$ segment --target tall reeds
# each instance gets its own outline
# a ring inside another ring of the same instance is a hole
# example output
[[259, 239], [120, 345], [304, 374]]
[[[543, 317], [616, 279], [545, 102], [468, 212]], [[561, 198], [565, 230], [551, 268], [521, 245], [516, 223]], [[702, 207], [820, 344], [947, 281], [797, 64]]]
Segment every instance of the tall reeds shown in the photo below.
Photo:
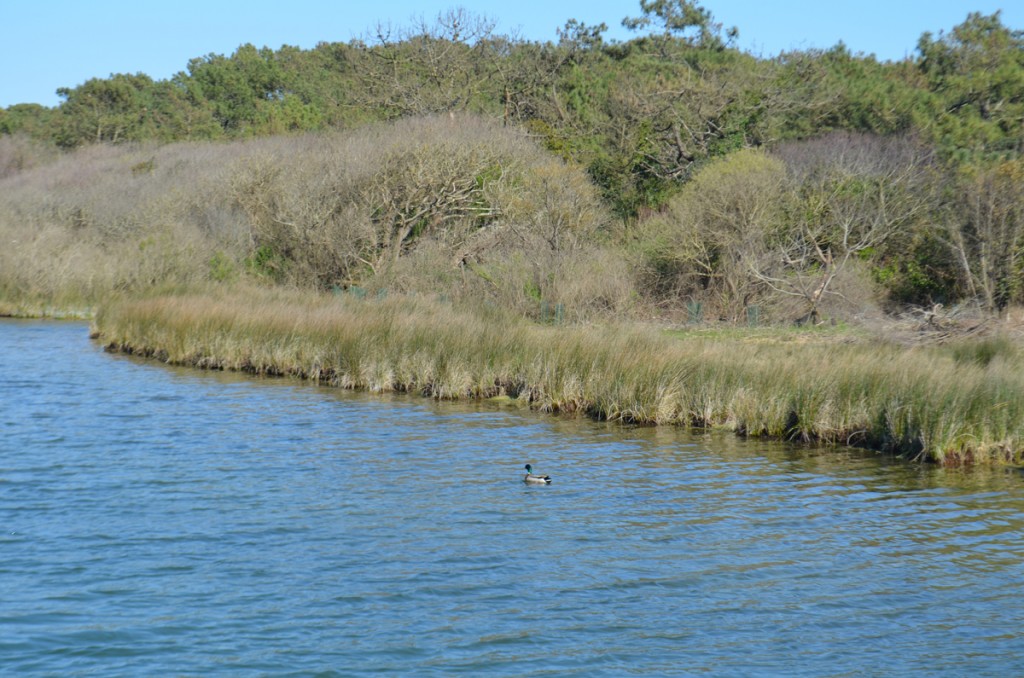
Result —
[[932, 347], [909, 349], [875, 343], [825, 344], [669, 337], [653, 329], [631, 326], [540, 327], [491, 307], [465, 309], [429, 298], [392, 296], [382, 300], [267, 290], [235, 293], [224, 291], [207, 296], [167, 296], [109, 304], [96, 318], [95, 331], [111, 349], [150, 355], [172, 363], [297, 377], [353, 389], [412, 392], [443, 399], [509, 396], [542, 411], [573, 413], [622, 422], [726, 428], [747, 435], [866, 446], [918, 459], [948, 464], [1021, 461], [1024, 444], [1024, 375], [1018, 353], [1002, 350], [984, 360], [964, 358], [964, 351]]

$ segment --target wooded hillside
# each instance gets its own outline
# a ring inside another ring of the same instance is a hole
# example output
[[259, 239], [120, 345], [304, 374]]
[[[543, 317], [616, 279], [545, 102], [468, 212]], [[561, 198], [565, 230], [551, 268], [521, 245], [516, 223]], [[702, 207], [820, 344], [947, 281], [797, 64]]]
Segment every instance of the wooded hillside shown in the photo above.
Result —
[[[569, 19], [554, 42], [530, 42], [499, 34], [489, 21], [456, 9], [430, 23], [392, 32], [381, 29], [363, 41], [323, 43], [310, 50], [242, 45], [233, 54], [196, 57], [172, 79], [155, 81], [144, 74], [115, 74], [60, 91], [64, 102], [52, 109], [24, 103], [0, 111], [0, 180], [52, 163], [57, 154], [94, 145], [224, 141], [340, 130], [348, 134], [404, 119], [471, 117], [522, 131], [543, 149], [589, 176], [608, 216], [587, 222], [604, 224], [551, 247], [555, 252], [599, 243], [626, 266], [639, 295], [656, 307], [698, 303], [717, 317], [740, 319], [747, 307], [771, 298], [791, 316], [817, 317], [823, 301], [868, 297], [892, 304], [977, 303], [992, 312], [1023, 301], [1024, 213], [1024, 32], [1003, 25], [1000, 15], [972, 14], [947, 33], [921, 35], [915, 57], [894, 64], [851, 53], [845, 46], [760, 57], [733, 48], [734, 31], [724, 29], [708, 10], [689, 0], [641, 0], [638, 15], [623, 22], [637, 33], [629, 42], [607, 42], [605, 25], [589, 26]], [[410, 155], [405, 154], [378, 189], [407, 192], [378, 198], [392, 213], [373, 212], [372, 222], [388, 222], [391, 244], [324, 262], [293, 265], [319, 287], [344, 286], [382, 274], [416, 243], [468, 241], [445, 224], [479, 229], [500, 220], [494, 203], [481, 199], [507, 157], [499, 138], [493, 150], [469, 149], [449, 180], [439, 173], [421, 187], [431, 196], [409, 194]], [[297, 256], [270, 231], [281, 215], [266, 212], [258, 181], [270, 180], [255, 166], [232, 204], [258, 235], [248, 256], [269, 266], [275, 257]], [[417, 215], [415, 207], [440, 196], [454, 209]], [[453, 258], [455, 267], [472, 267], [472, 257]]]

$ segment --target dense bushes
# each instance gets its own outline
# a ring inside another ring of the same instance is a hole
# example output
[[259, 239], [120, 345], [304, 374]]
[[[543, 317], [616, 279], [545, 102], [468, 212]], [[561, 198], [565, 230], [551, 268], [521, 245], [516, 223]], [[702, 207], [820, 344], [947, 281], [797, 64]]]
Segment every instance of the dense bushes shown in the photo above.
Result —
[[770, 153], [757, 149], [741, 150], [708, 163], [672, 201], [664, 212], [641, 225], [638, 246], [648, 279], [663, 295], [683, 297], [720, 317], [738, 321], [752, 305], [779, 319], [803, 318], [816, 323], [823, 313], [846, 316], [879, 300], [879, 295], [871, 292], [867, 274], [893, 259], [905, 261], [916, 254], [903, 249], [916, 232], [932, 228], [931, 218], [941, 207], [941, 201], [928, 187], [937, 174], [932, 159], [914, 139], [835, 133], [822, 138], [780, 145]]
[[561, 253], [579, 248], [592, 239], [606, 218], [595, 190], [580, 170], [548, 155], [518, 133], [469, 117], [408, 119], [391, 125], [366, 128], [356, 134], [328, 136], [294, 153], [268, 152], [258, 143], [233, 174], [232, 195], [252, 226], [255, 248], [265, 248], [288, 263], [287, 270], [272, 272], [278, 277], [323, 288], [352, 285], [373, 277], [387, 279], [400, 259], [424, 247], [439, 249], [447, 260], [433, 262], [442, 269], [488, 267], [497, 247], [527, 248]]
[[580, 169], [545, 152], [520, 133], [469, 116], [409, 119], [353, 132], [271, 138], [228, 144], [174, 144], [162, 146], [91, 146], [37, 167], [22, 169], [0, 181], [0, 236], [17, 247], [0, 251], [0, 280], [5, 296], [88, 301], [112, 290], [134, 291], [229, 281], [243, 275], [278, 283], [325, 290], [353, 288], [491, 298], [526, 313], [538, 314], [542, 305], [571, 305], [574, 313], [618, 311], [632, 299], [624, 262], [602, 250], [609, 220], [594, 186]]
[[754, 309], [759, 319], [784, 322], [850, 316], [887, 301], [929, 304], [975, 297], [992, 311], [1024, 302], [1020, 276], [1024, 226], [1017, 189], [1022, 173], [1019, 161], [1006, 161], [987, 169], [949, 171], [917, 139], [840, 133], [765, 149], [742, 149], [706, 163], [663, 209], [632, 225], [617, 221], [583, 170], [538, 147], [524, 133], [470, 116], [413, 118], [342, 133], [284, 136], [221, 144], [94, 145], [60, 156], [25, 138], [7, 137], [0, 144], [0, 159], [7, 175], [0, 179], [0, 236], [13, 246], [0, 251], [0, 286], [5, 297], [88, 303], [108, 292], [201, 285], [254, 277], [270, 283], [327, 290], [349, 289], [487, 299], [529, 315], [576, 319], [629, 312], [677, 316], [699, 309], [702, 318], [744, 321]]
[[467, 112], [531, 128], [552, 150], [586, 167], [618, 214], [629, 217], [662, 204], [702, 162], [747, 146], [760, 146], [842, 130], [886, 135], [915, 132], [953, 163], [988, 162], [1014, 156], [1024, 150], [1020, 121], [1024, 104], [1024, 38], [995, 15], [972, 14], [948, 33], [922, 35], [915, 58], [889, 64], [850, 51], [841, 43], [829, 50], [784, 53], [767, 59], [729, 48], [712, 16], [696, 2], [641, 3], [644, 16], [629, 21], [641, 34], [626, 43], [604, 42], [604, 26], [586, 26], [570, 19], [554, 44], [527, 42], [494, 32], [494, 24], [457, 9], [441, 14], [437, 19], [392, 32], [384, 30], [350, 43], [324, 42], [309, 50], [242, 45], [232, 54], [197, 57], [171, 79], [157, 82], [142, 74], [116, 74], [60, 90], [66, 100], [53, 110], [25, 103], [0, 110], [0, 134], [23, 133], [69, 148], [99, 142], [237, 139], [345, 127], [405, 117]]
[[[53, 295], [58, 289], [93, 296], [101, 290], [229, 280], [244, 275], [324, 289], [358, 287], [483, 296], [522, 310], [553, 305], [578, 316], [637, 307], [678, 313], [700, 307], [704, 316], [740, 320], [755, 306], [762, 317], [813, 320], [879, 302], [893, 305], [973, 302], [993, 313], [1023, 302], [1024, 216], [1020, 207], [1024, 39], [995, 16], [972, 15], [948, 34], [922, 36], [917, 58], [891, 64], [836, 48], [761, 58], [732, 49], [711, 15], [693, 2], [645, 3], [629, 25], [654, 32], [623, 43], [605, 43], [602, 28], [568, 21], [557, 43], [528, 43], [494, 33], [493, 25], [457, 9], [397, 34], [382, 30], [373, 40], [321, 44], [312, 50], [241, 47], [232, 55], [197, 58], [170, 81], [154, 81], [143, 74], [95, 79], [63, 92], [66, 101], [54, 110], [23, 103], [0, 111], [0, 230], [18, 244], [0, 275], [10, 294]], [[90, 148], [95, 142], [123, 144], [117, 151]], [[56, 145], [77, 152], [58, 159]]]
[[671, 201], [666, 211], [641, 226], [639, 244], [646, 261], [647, 278], [666, 297], [676, 296], [706, 305], [709, 315], [738, 321], [749, 305], [763, 301], [764, 285], [758, 277], [769, 255], [769, 241], [778, 238], [788, 212], [785, 164], [761, 151], [750, 149], [731, 154], [709, 164]]

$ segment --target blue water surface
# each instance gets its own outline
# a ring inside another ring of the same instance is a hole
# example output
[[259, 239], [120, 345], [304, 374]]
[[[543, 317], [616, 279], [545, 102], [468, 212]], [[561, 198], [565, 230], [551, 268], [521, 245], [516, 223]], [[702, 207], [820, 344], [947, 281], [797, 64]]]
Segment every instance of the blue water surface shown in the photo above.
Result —
[[[354, 394], [295, 382], [186, 370], [104, 353], [80, 323], [0, 320], [0, 672], [15, 675], [489, 675], [506, 676], [737, 675], [1014, 675], [1024, 671], [1024, 481], [1013, 469], [953, 471], [886, 461], [865, 453], [807, 449], [666, 429], [636, 429], [551, 417], [495, 405], [438, 403], [414, 397]], [[525, 462], [556, 479], [548, 488], [521, 483]]]

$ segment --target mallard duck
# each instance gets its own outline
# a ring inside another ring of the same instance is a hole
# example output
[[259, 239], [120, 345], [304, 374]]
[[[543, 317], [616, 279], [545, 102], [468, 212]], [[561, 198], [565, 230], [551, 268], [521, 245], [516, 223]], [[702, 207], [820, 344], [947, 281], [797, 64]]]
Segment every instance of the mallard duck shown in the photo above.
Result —
[[531, 465], [526, 463], [525, 468], [527, 472], [524, 478], [524, 482], [528, 484], [551, 484], [552, 481], [549, 475], [537, 475], [533, 474]]

